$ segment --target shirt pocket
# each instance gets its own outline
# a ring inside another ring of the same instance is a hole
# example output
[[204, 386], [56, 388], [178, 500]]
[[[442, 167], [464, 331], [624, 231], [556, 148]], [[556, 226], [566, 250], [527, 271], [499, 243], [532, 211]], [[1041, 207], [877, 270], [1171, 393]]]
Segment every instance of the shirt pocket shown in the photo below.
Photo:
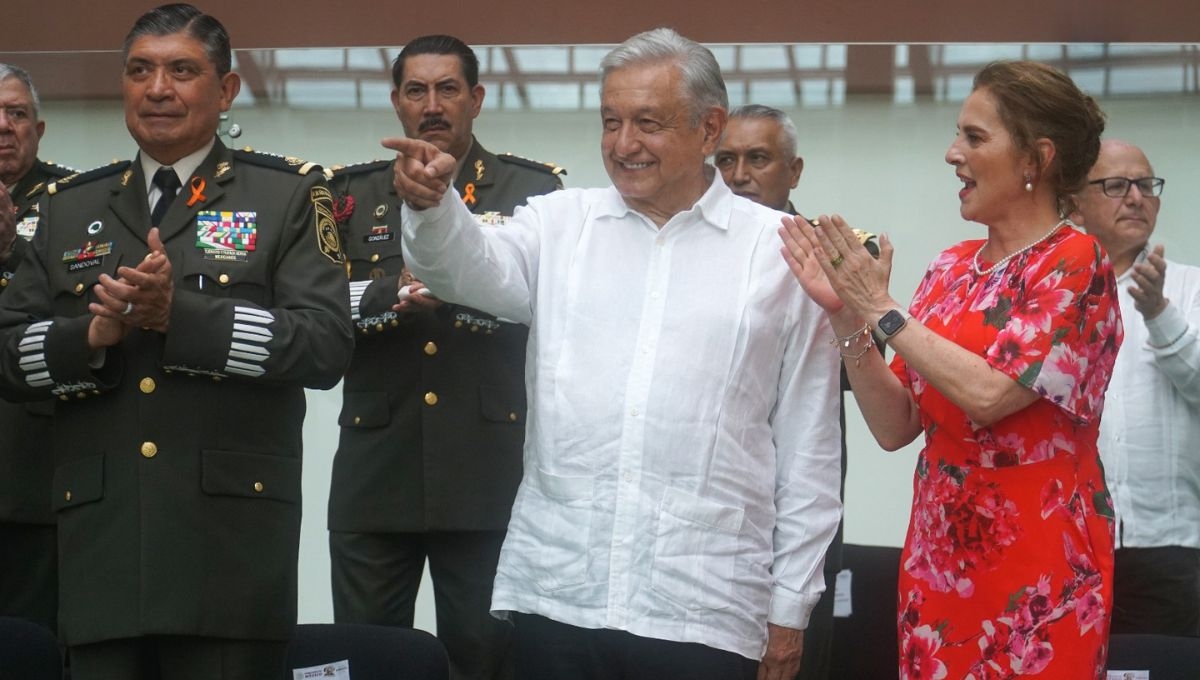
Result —
[[661, 596], [691, 610], [718, 610], [730, 607], [744, 511], [740, 508], [731, 507], [672, 488], [666, 488], [659, 508], [654, 551], [654, 563], [651, 578], [651, 588]]
[[593, 510], [594, 477], [569, 477], [552, 474], [539, 468], [534, 471], [535, 483], [526, 485], [519, 499], [520, 507], [515, 513], [521, 519], [520, 531], [510, 531], [503, 550], [514, 560], [514, 566], [532, 579], [540, 590], [548, 592], [584, 583], [586, 579]]
[[391, 419], [387, 392], [377, 391], [366, 392], [343, 392], [343, 406], [339, 416], [338, 423], [340, 427], [361, 429], [368, 428], [379, 428], [389, 425]]
[[260, 271], [262, 254], [253, 261], [232, 261], [206, 260], [201, 256], [189, 254], [177, 267], [180, 284], [183, 289], [214, 297], [227, 298], [235, 298], [251, 302], [263, 307], [271, 307], [271, 292], [265, 284], [269, 279], [265, 273]]

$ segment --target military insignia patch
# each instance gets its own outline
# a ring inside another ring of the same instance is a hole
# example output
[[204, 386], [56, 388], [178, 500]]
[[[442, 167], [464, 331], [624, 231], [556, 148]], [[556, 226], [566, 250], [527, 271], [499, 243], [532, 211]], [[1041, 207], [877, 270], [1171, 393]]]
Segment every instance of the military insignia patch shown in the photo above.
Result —
[[329, 189], [324, 186], [315, 186], [310, 191], [310, 199], [314, 208], [316, 233], [320, 252], [336, 264], [344, 265], [345, 259], [341, 245], [340, 237], [333, 211], [333, 198]]
[[196, 218], [196, 246], [203, 251], [205, 259], [228, 261], [246, 261], [249, 252], [256, 250], [257, 228], [257, 216], [255, 211], [198, 211]]
[[16, 226], [16, 234], [26, 240], [31, 240], [35, 232], [39, 220], [38, 216], [29, 216], [22, 219]]

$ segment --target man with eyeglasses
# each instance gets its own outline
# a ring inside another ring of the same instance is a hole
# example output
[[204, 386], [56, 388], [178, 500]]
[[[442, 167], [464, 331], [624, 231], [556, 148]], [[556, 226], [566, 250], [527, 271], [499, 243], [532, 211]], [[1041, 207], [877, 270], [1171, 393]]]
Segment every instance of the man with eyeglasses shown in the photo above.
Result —
[[[21, 404], [0, 400], [0, 546], [0, 615], [28, 619], [56, 631], [57, 607], [57, 558], [56, 535], [50, 497], [53, 461], [44, 451], [50, 432], [53, 403], [44, 401]], [[0, 296], [8, 290], [32, 238], [38, 219], [38, 202], [48, 183], [70, 174], [72, 170], [38, 159], [39, 144], [45, 130], [45, 121], [39, 118], [39, 98], [29, 73], [16, 66], [0, 62]]]
[[1200, 634], [1200, 461], [1196, 447], [1200, 432], [1200, 268], [1165, 260], [1163, 244], [1151, 246], [1164, 180], [1156, 177], [1144, 151], [1126, 141], [1106, 140], [1079, 199], [1075, 219], [1106, 248], [1116, 274], [1125, 334], [1107, 393], [1101, 425], [1099, 446], [1118, 521], [1112, 632], [1196, 636]]

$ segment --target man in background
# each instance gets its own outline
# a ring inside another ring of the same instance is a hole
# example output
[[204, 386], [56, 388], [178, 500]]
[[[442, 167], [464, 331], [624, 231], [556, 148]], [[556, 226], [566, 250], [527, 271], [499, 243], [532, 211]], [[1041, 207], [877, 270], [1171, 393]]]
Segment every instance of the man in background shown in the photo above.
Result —
[[1105, 248], [1116, 276], [1125, 335], [1107, 392], [1100, 430], [1099, 448], [1117, 517], [1112, 632], [1200, 637], [1200, 448], [1200, 268], [1166, 260], [1164, 245], [1151, 245], [1164, 185], [1141, 149], [1123, 140], [1105, 140], [1086, 187], [1077, 197], [1076, 221]]
[[[0, 616], [13, 616], [30, 620], [56, 631], [57, 606], [57, 554], [53, 512], [50, 501], [53, 461], [48, 451], [53, 403], [45, 401], [17, 404], [0, 400], [0, 547]], [[6, 291], [21, 262], [38, 221], [38, 201], [48, 183], [70, 174], [70, 170], [38, 159], [39, 142], [45, 131], [37, 91], [28, 73], [15, 65], [0, 63], [0, 296]]]
[[[452, 680], [488, 680], [512, 677], [511, 626], [489, 614], [497, 560], [522, 469], [521, 453], [526, 423], [525, 354], [528, 328], [469, 307], [437, 301], [405, 269], [401, 249], [401, 205], [394, 188], [391, 160], [336, 169], [332, 179], [351, 266], [350, 309], [358, 328], [355, 356], [345, 377], [339, 448], [333, 463], [329, 508], [331, 568], [335, 621], [412, 627], [415, 601], [427, 560], [433, 585], [438, 636], [448, 650]], [[456, 160], [454, 184], [467, 208], [491, 229], [499, 229], [526, 198], [561, 188], [561, 168], [487, 151], [472, 135], [485, 96], [476, 55], [464, 42], [447, 35], [428, 35], [411, 40], [394, 62], [391, 101], [407, 137], [427, 141]]]
[[[770, 208], [794, 215], [798, 214], [789, 198], [790, 191], [798, 185], [804, 164], [797, 151], [797, 131], [792, 119], [779, 109], [752, 104], [735, 109], [730, 113], [729, 122], [714, 155], [714, 161], [725, 182], [734, 193]], [[829, 677], [832, 652], [834, 585], [842, 564], [843, 524], [839, 523], [837, 532], [825, 556], [824, 571], [825, 590], [813, 612], [805, 633], [805, 648], [798, 680], [823, 680]], [[844, 393], [850, 389], [843, 371], [841, 379], [843, 397], [839, 415], [842, 429], [841, 446], [841, 491], [843, 495], [848, 458], [847, 453]], [[873, 241], [865, 241], [869, 251], [877, 254], [877, 247]], [[868, 239], [873, 235], [861, 233], [859, 238]]]

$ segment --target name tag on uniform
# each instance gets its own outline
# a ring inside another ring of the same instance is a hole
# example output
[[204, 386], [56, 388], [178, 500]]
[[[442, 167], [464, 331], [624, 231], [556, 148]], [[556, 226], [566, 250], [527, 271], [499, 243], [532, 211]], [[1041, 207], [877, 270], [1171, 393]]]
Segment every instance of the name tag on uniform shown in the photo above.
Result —
[[348, 659], [311, 667], [292, 669], [292, 680], [350, 680], [349, 664]]
[[196, 246], [203, 252], [205, 259], [225, 261], [246, 261], [249, 252], [256, 250], [257, 224], [255, 211], [199, 211], [196, 218]]
[[68, 251], [64, 251], [62, 260], [67, 266], [67, 272], [73, 272], [80, 271], [101, 265], [105, 257], [112, 253], [113, 242], [96, 243], [88, 242], [83, 247]]
[[508, 223], [511, 218], [498, 212], [490, 211], [474, 215], [475, 219], [482, 226], [501, 226]]

